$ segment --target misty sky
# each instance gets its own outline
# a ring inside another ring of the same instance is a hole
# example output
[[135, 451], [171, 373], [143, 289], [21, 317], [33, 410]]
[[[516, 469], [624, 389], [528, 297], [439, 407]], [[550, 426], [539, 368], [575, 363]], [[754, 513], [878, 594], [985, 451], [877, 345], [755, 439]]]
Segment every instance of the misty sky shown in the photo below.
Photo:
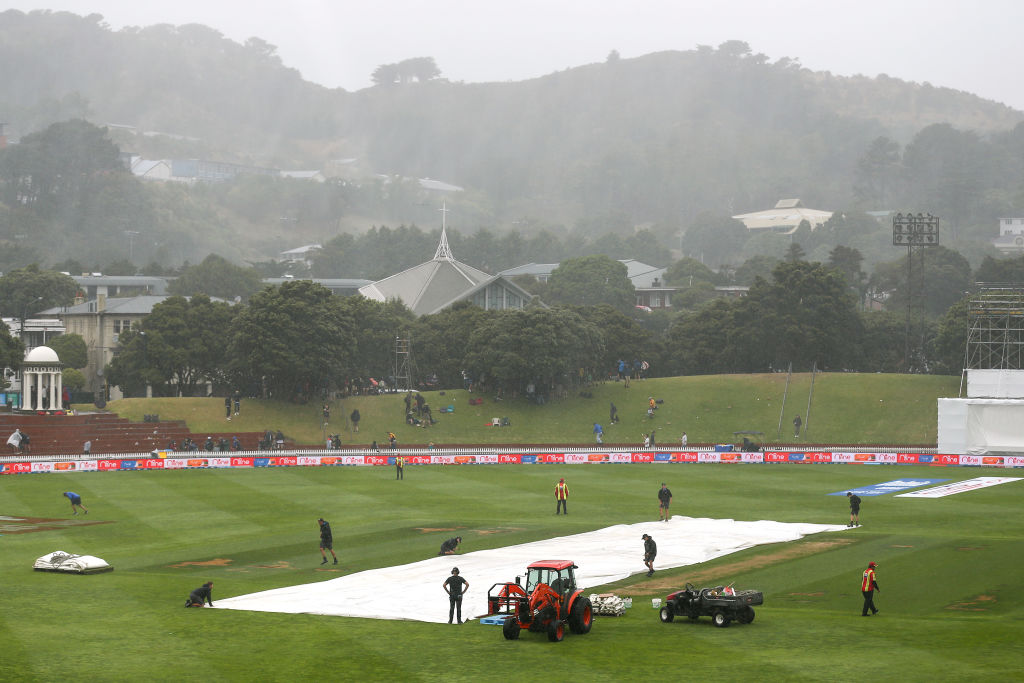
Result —
[[772, 61], [782, 57], [796, 58], [806, 67], [841, 75], [889, 76], [967, 91], [1024, 110], [1024, 78], [1021, 67], [1021, 32], [1024, 25], [1024, 0], [774, 0], [630, 0], [292, 0], [285, 2], [218, 0], [174, 0], [162, 4], [129, 0], [53, 0], [49, 2], [13, 2], [14, 8], [67, 10], [80, 14], [100, 13], [113, 29], [159, 23], [208, 25], [238, 43], [255, 35], [276, 46], [284, 64], [299, 70], [307, 80], [355, 91], [370, 85], [370, 75], [377, 66], [419, 56], [432, 56], [446, 79], [469, 82], [521, 80], [604, 59], [613, 48], [626, 59], [663, 50], [687, 50], [701, 44], [714, 46], [731, 39], [745, 41]]

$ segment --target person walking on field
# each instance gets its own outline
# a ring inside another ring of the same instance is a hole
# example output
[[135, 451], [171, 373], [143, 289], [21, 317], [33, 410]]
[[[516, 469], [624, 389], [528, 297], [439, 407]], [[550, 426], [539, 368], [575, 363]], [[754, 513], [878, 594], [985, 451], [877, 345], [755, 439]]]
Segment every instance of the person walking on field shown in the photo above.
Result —
[[333, 539], [330, 524], [322, 518], [318, 518], [318, 522], [320, 529], [320, 549], [323, 558], [321, 564], [326, 564], [327, 560], [325, 550], [329, 550], [334, 560], [334, 565], [338, 564], [337, 557], [333, 548]]
[[659, 505], [659, 521], [668, 521], [669, 517], [669, 509], [672, 498], [672, 494], [664, 482], [663, 482], [658, 493]]
[[873, 602], [873, 594], [876, 590], [881, 591], [877, 583], [875, 570], [878, 565], [874, 562], [869, 562], [867, 569], [865, 569], [862, 575], [862, 584], [861, 588], [864, 599], [862, 611], [862, 616], [869, 616], [869, 609], [872, 615], [879, 613]]
[[849, 500], [850, 510], [850, 521], [847, 526], [849, 527], [860, 526], [859, 521], [859, 511], [861, 500], [859, 497], [851, 492], [847, 492], [847, 496]]
[[77, 508], [81, 508], [84, 514], [88, 514], [88, 511], [82, 503], [82, 499], [78, 493], [68, 491], [63, 493], [62, 495], [68, 498], [71, 504], [73, 512], [73, 515], [78, 515]]
[[359, 430], [360, 413], [358, 409], [354, 409], [350, 416], [351, 421], [353, 426], [353, 432], [358, 434]]
[[555, 488], [556, 508], [556, 515], [560, 514], [560, 511], [565, 513], [567, 516], [567, 505], [568, 489], [567, 484], [565, 484], [564, 478], [561, 477]]
[[651, 577], [655, 572], [653, 562], [657, 553], [657, 546], [652, 537], [645, 533], [642, 537], [644, 541], [644, 556], [643, 560], [648, 569], [647, 577]]
[[400, 455], [395, 458], [396, 474], [396, 480], [404, 479], [404, 470], [405, 458]]
[[456, 567], [451, 570], [451, 576], [442, 583], [444, 589], [449, 596], [450, 606], [448, 624], [452, 623], [453, 615], [456, 615], [458, 625], [462, 623], [461, 612], [462, 597], [469, 587], [469, 582], [459, 575], [459, 569]]
[[793, 419], [794, 431], [794, 438], [799, 438], [802, 424], [802, 420], [799, 414]]

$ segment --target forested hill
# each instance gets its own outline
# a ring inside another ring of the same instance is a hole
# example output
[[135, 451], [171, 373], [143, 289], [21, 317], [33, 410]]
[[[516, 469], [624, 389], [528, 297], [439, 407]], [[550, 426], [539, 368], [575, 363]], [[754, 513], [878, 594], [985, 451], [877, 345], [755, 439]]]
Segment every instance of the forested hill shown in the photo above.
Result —
[[[160, 25], [111, 31], [100, 15], [8, 10], [0, 14], [0, 119], [15, 140], [59, 121], [81, 118], [106, 127], [119, 148], [150, 158], [200, 158], [290, 169], [330, 169], [332, 159], [356, 159], [347, 169], [365, 178], [374, 173], [440, 179], [466, 188], [464, 216], [474, 215], [475, 227], [521, 225], [569, 226], [594, 234], [646, 224], [670, 224], [662, 232], [667, 240], [703, 210], [722, 215], [766, 208], [782, 197], [801, 197], [807, 205], [825, 208], [900, 209], [854, 192], [858, 165], [880, 137], [905, 146], [930, 124], [943, 123], [984, 140], [1006, 134], [1024, 119], [1024, 113], [964, 92], [885, 77], [841, 77], [805, 69], [794, 59], [767, 60], [740, 41], [621, 60], [614, 52], [604, 63], [581, 66], [527, 81], [478, 84], [452, 83], [441, 77], [379, 85], [352, 93], [307, 82], [277, 56], [275, 47], [255, 37], [239, 45], [209, 27]], [[375, 220], [389, 217], [371, 208], [362, 215]], [[342, 215], [323, 224], [342, 225]]]

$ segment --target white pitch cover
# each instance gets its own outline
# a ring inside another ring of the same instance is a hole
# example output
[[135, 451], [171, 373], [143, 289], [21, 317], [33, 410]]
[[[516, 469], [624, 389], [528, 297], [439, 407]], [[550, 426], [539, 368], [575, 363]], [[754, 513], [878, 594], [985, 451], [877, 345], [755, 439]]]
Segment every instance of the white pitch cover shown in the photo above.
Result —
[[980, 477], [972, 479], [953, 483], [927, 489], [897, 495], [894, 497], [938, 498], [997, 485], [1021, 480], [1021, 478], [1003, 477]]
[[[609, 583], [647, 570], [643, 563], [643, 532], [651, 535], [657, 543], [656, 570], [695, 564], [761, 544], [792, 541], [809, 534], [847, 530], [845, 525], [702, 519], [674, 516], [668, 523], [655, 521], [608, 527], [584, 533], [500, 548], [430, 558], [410, 564], [366, 570], [325, 581], [292, 586], [216, 600], [216, 607], [237, 610], [330, 615], [384, 619], [399, 619], [441, 623], [447, 621], [449, 600], [441, 585], [455, 565], [470, 584], [462, 605], [463, 620], [487, 613], [487, 591], [494, 583], [513, 581], [517, 575], [524, 575], [528, 563], [541, 560], [562, 559], [575, 561], [578, 587], [585, 589]], [[465, 531], [462, 551], [472, 549], [473, 538]], [[728, 584], [733, 580], [725, 573], [709, 585]], [[320, 558], [314, 551], [309, 559], [315, 567]], [[343, 549], [339, 554], [342, 568], [346, 565]]]

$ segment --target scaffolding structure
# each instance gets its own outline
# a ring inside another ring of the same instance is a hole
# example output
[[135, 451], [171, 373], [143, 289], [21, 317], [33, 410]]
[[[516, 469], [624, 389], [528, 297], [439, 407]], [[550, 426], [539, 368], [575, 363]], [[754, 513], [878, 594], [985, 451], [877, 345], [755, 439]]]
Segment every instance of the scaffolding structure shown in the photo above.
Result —
[[415, 365], [413, 360], [411, 340], [396, 337], [394, 343], [394, 388], [397, 390], [410, 390], [414, 388], [414, 376]]
[[968, 315], [968, 333], [964, 369], [1024, 370], [1024, 284], [978, 283], [979, 292], [969, 300]]

